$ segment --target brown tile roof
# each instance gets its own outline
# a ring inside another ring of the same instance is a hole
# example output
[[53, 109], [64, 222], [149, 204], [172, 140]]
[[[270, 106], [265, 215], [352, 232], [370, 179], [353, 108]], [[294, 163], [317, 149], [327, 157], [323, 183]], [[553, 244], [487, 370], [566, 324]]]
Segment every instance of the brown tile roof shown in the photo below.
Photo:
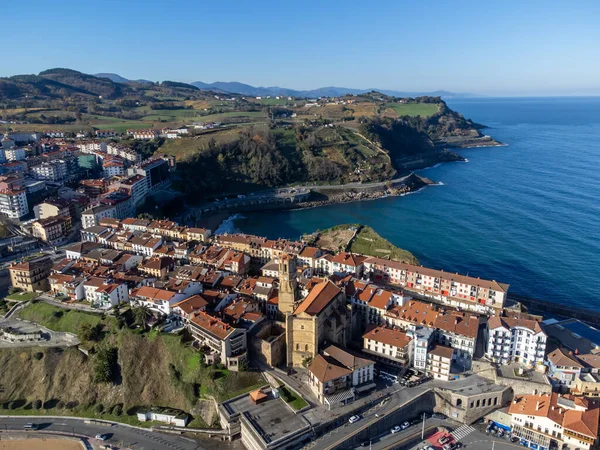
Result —
[[410, 300], [403, 306], [396, 306], [390, 309], [386, 313], [387, 316], [408, 322], [429, 327], [434, 327], [438, 312], [432, 304]]
[[350, 253], [346, 252], [340, 252], [334, 256], [331, 260], [332, 262], [350, 266], [356, 267], [362, 264], [367, 258], [364, 256]]
[[441, 345], [433, 345], [428, 351], [428, 353], [437, 356], [439, 356], [446, 359], [452, 359], [454, 353], [454, 349], [453, 348]]
[[534, 320], [517, 318], [499, 317], [495, 316], [488, 319], [488, 328], [493, 329], [503, 327], [509, 329], [516, 327], [523, 327], [533, 331], [534, 333], [538, 333], [542, 331], [540, 323]]
[[323, 350], [323, 354], [331, 357], [338, 361], [345, 366], [350, 369], [354, 370], [374, 364], [374, 362], [366, 358], [360, 357], [346, 351], [341, 348], [334, 345], [331, 345]]
[[368, 339], [378, 342], [392, 346], [403, 348], [410, 343], [411, 340], [404, 331], [393, 329], [388, 328], [381, 326], [376, 326], [367, 331], [362, 337]]
[[392, 298], [393, 293], [390, 291], [382, 289], [378, 289], [373, 296], [371, 300], [368, 305], [371, 307], [381, 309], [386, 309], [388, 305]]
[[192, 323], [219, 338], [220, 339], [225, 339], [236, 329], [222, 321], [202, 311], [197, 311], [190, 320]]
[[350, 375], [352, 371], [345, 367], [333, 358], [324, 356], [319, 354], [320, 355], [315, 356], [308, 367], [308, 370], [322, 383], [337, 379], [346, 375]]
[[316, 285], [298, 307], [294, 313], [297, 314], [304, 312], [310, 315], [317, 315], [336, 298], [341, 291], [338, 287], [329, 280], [326, 280]]
[[319, 249], [315, 247], [305, 246], [299, 254], [299, 256], [307, 258], [315, 258], [319, 251]]
[[183, 310], [186, 314], [190, 314], [195, 311], [200, 310], [206, 307], [209, 303], [200, 295], [194, 295], [190, 297], [173, 305], [173, 308], [178, 307]]
[[547, 359], [551, 362], [556, 366], [571, 367], [583, 368], [584, 366], [573, 356], [572, 352], [568, 352], [558, 347], [557, 349], [547, 355]]
[[435, 269], [428, 268], [421, 266], [398, 262], [375, 257], [368, 257], [364, 263], [369, 263], [392, 268], [399, 270], [404, 270], [410, 272], [447, 280], [463, 284], [477, 286], [501, 292], [505, 292], [508, 291], [509, 285], [504, 283], [500, 283], [494, 280], [486, 280], [474, 277], [467, 276]]
[[169, 301], [176, 293], [166, 290], [159, 289], [148, 286], [143, 286], [133, 290], [130, 297], [140, 297], [148, 299], [152, 301], [160, 300]]
[[587, 366], [593, 368], [600, 368], [600, 355], [594, 354], [577, 354], [576, 357]]
[[558, 424], [562, 425], [565, 429], [594, 438], [598, 438], [598, 426], [600, 417], [598, 403], [595, 401], [572, 397], [567, 395], [561, 396], [574, 407], [587, 409], [585, 411], [567, 408], [565, 402], [561, 402], [561, 397], [558, 393], [546, 394], [536, 395], [524, 395], [515, 397], [508, 410], [509, 414], [520, 414], [541, 417], [546, 417]]
[[461, 335], [473, 338], [477, 337], [479, 322], [479, 317], [470, 315], [464, 313], [460, 313], [452, 312], [454, 313], [439, 314], [434, 322], [434, 326], [439, 329]]

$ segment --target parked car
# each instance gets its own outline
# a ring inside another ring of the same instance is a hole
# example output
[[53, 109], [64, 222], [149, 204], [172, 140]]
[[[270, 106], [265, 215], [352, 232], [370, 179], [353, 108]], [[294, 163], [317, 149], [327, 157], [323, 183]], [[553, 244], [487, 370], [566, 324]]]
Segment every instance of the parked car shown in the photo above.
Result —
[[362, 418], [358, 415], [354, 415], [350, 417], [349, 422], [351, 424], [355, 423], [361, 419]]
[[447, 436], [443, 436], [437, 440], [440, 445], [444, 445], [447, 444], [450, 440], [451, 439]]
[[407, 421], [406, 421], [401, 424], [401, 429], [404, 430], [410, 427], [411, 424]]
[[108, 439], [108, 436], [104, 434], [100, 433], [96, 435], [95, 438], [101, 441], [104, 441]]
[[23, 426], [24, 430], [36, 430], [38, 429], [38, 425], [35, 423], [28, 423]]
[[452, 450], [453, 448], [452, 444], [448, 443], [444, 445], [443, 446], [443, 450]]
[[398, 432], [402, 431], [403, 427], [402, 429], [401, 427], [397, 425], [395, 426], [390, 430], [392, 434], [398, 433]]

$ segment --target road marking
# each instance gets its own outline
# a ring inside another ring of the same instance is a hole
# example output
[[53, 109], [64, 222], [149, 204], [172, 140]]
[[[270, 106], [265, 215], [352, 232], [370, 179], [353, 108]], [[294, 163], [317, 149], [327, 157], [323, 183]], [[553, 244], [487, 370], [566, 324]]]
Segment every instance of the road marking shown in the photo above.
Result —
[[472, 427], [468, 425], [462, 425], [462, 426], [452, 432], [451, 434], [457, 442], [458, 441], [459, 441], [471, 433], [475, 431], [476, 430]]

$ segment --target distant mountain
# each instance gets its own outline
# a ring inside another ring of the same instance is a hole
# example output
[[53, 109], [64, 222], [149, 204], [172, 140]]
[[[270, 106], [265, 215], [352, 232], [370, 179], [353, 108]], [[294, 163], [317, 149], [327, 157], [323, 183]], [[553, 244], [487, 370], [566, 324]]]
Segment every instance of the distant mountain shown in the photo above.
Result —
[[329, 86], [310, 90], [298, 90], [276, 86], [270, 87], [256, 87], [246, 84], [238, 82], [220, 82], [208, 83], [198, 81], [190, 83], [202, 90], [220, 91], [251, 96], [275, 96], [279, 95], [299, 97], [336, 97], [348, 94], [360, 94], [368, 92], [375, 91], [388, 95], [398, 97], [437, 96], [448, 98], [453, 97], [470, 97], [475, 95], [468, 93], [455, 93], [447, 91], [423, 92], [405, 92], [392, 90], [369, 88], [371, 89], [359, 89]]
[[152, 81], [143, 79], [134, 80], [130, 80], [119, 75], [114, 73], [98, 73], [93, 75], [96, 77], [101, 78], [107, 78], [116, 83], [127, 83], [131, 82], [142, 83], [153, 83]]

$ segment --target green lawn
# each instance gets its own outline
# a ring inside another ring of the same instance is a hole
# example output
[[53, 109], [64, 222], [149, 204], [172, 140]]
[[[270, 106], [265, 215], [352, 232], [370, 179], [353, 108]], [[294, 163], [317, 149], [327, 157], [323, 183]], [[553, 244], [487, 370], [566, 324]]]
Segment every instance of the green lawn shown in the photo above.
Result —
[[262, 382], [256, 383], [237, 390], [232, 390], [228, 391], [219, 397], [218, 400], [222, 402], [223, 401], [233, 398], [260, 388], [266, 384], [263, 380]]
[[27, 306], [18, 313], [18, 316], [23, 319], [35, 322], [52, 330], [77, 334], [82, 323], [88, 323], [93, 326], [102, 323], [114, 325], [114, 318], [110, 317], [102, 318], [101, 314], [96, 314], [83, 312], [56, 307], [43, 302], [37, 302]]
[[280, 380], [278, 378], [277, 380], [280, 384], [279, 390], [281, 398], [292, 407], [292, 408], [297, 411], [309, 405], [302, 397], [298, 395]]
[[231, 112], [219, 113], [207, 115], [200, 115], [195, 118], [195, 121], [200, 122], [220, 122], [227, 118], [240, 118], [244, 117], [253, 118], [262, 118], [266, 120], [266, 115], [261, 111], [233, 111]]
[[5, 297], [5, 300], [12, 301], [30, 301], [38, 297], [39, 295], [38, 293], [32, 292], [19, 292], [12, 294]]
[[427, 117], [432, 115], [438, 112], [439, 108], [437, 104], [427, 103], [390, 103], [385, 106], [392, 109], [400, 116], [418, 116]]

